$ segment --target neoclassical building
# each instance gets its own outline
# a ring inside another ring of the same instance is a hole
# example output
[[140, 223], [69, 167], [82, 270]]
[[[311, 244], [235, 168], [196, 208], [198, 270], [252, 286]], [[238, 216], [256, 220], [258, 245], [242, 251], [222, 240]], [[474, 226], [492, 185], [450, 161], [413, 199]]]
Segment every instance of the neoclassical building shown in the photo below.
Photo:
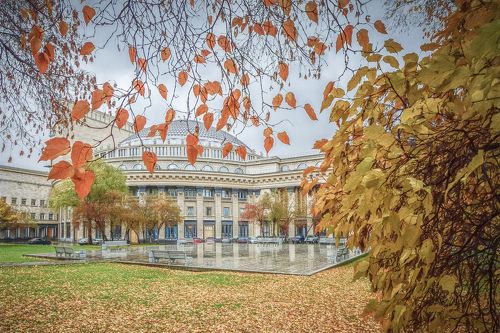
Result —
[[[257, 236], [261, 234], [269, 235], [273, 232], [267, 224], [261, 231], [260, 226], [240, 218], [246, 203], [255, 202], [264, 192], [275, 190], [287, 191], [289, 200], [303, 200], [307, 205], [312, 198], [300, 196], [299, 187], [304, 169], [309, 166], [319, 166], [322, 161], [322, 155], [318, 154], [283, 158], [277, 157], [265, 157], [255, 152], [234, 136], [224, 131], [217, 131], [213, 128], [206, 130], [200, 123], [199, 130], [199, 142], [204, 148], [203, 155], [199, 156], [194, 166], [187, 162], [185, 140], [187, 133], [195, 131], [196, 121], [176, 120], [169, 126], [165, 142], [159, 137], [147, 137], [149, 129], [144, 130], [137, 135], [129, 124], [113, 135], [117, 146], [109, 138], [94, 153], [122, 171], [126, 175], [128, 188], [132, 194], [139, 196], [143, 193], [164, 193], [176, 201], [180, 208], [183, 221], [177, 225], [147, 232], [152, 233], [154, 238], [165, 239], [210, 238], [231, 238]], [[82, 237], [87, 237], [87, 230], [73, 226], [71, 209], [63, 209], [53, 213], [57, 218], [57, 227], [52, 234], [65, 241], [75, 241]], [[311, 216], [306, 216], [301, 224], [290, 223], [287, 234], [291, 236], [313, 232]], [[145, 149], [155, 152], [159, 158], [155, 173], [149, 173], [145, 168], [142, 161], [142, 154]], [[233, 151], [226, 158], [222, 158], [222, 146], [229, 141], [234, 147], [243, 145], [247, 146], [247, 157], [244, 161]], [[92, 112], [85, 121], [94, 127], [112, 121], [111, 115], [100, 112]], [[79, 126], [75, 131], [75, 140], [89, 140], [96, 137], [96, 133], [91, 131], [86, 127]], [[113, 230], [106, 230], [107, 237], [124, 238], [125, 229], [118, 227]], [[98, 232], [94, 230], [94, 237], [101, 238]], [[23, 197], [31, 198], [27, 194]]]

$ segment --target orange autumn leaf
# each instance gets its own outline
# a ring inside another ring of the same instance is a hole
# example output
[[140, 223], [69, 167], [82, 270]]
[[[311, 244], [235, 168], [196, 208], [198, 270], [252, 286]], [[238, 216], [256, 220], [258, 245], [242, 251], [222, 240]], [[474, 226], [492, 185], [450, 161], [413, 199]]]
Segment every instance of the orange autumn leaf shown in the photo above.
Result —
[[169, 124], [174, 120], [175, 116], [175, 110], [171, 108], [166, 112], [165, 118], [165, 122], [168, 124]]
[[134, 85], [134, 89], [142, 96], [144, 96], [145, 92], [145, 84], [140, 80], [134, 80], [133, 85]]
[[88, 101], [86, 100], [78, 100], [74, 105], [72, 109], [71, 115], [73, 120], [79, 120], [83, 118], [90, 110], [90, 105]]
[[251, 117], [252, 124], [256, 127], [258, 127], [260, 125], [260, 121], [258, 117], [254, 115], [254, 116]]
[[85, 23], [88, 24], [96, 14], [96, 13], [95, 9], [87, 5], [85, 6], [84, 6], [82, 10]]
[[285, 100], [288, 105], [293, 108], [297, 107], [296, 106], [296, 101], [295, 96], [293, 92], [288, 92], [285, 97]]
[[74, 172], [74, 169], [70, 162], [64, 161], [60, 161], [53, 165], [48, 175], [47, 179], [54, 179], [56, 180], [68, 178], [73, 176]]
[[154, 152], [148, 151], [144, 151], [142, 155], [142, 159], [145, 166], [147, 170], [151, 173], [153, 173], [154, 172], [157, 161], [157, 156]]
[[307, 42], [307, 46], [312, 47], [316, 46], [314, 45], [320, 40], [315, 36], [310, 36], [309, 38], [308, 36]]
[[44, 48], [44, 53], [48, 56], [49, 60], [49, 61], [53, 61], [55, 57], [55, 48], [51, 43], [47, 43]]
[[240, 80], [240, 82], [243, 87], [247, 87], [248, 86], [250, 81], [249, 76], [246, 72], [245, 74], [243, 74]]
[[167, 47], [166, 47], [161, 50], [161, 58], [163, 61], [167, 61], [170, 57], [171, 55], [171, 50]]
[[290, 145], [290, 141], [288, 136], [286, 132], [287, 131], [282, 131], [284, 132], [279, 132], [277, 135], [277, 137], [281, 142], [285, 144]]
[[220, 47], [226, 52], [231, 52], [231, 43], [229, 39], [225, 36], [224, 35], [220, 35], [217, 39], [217, 42]]
[[139, 69], [140, 70], [144, 72], [146, 72], [147, 62], [147, 60], [143, 58], [138, 58], [137, 61], [137, 65]]
[[237, 74], [237, 67], [235, 63], [232, 59], [227, 59], [224, 63], [224, 67], [228, 72], [229, 73]]
[[49, 65], [50, 59], [49, 61], [49, 56], [44, 52], [40, 52], [35, 55], [35, 63], [40, 73], [43, 74], [47, 71]]
[[271, 127], [267, 127], [263, 132], [264, 137], [270, 137], [273, 133], [273, 129]]
[[71, 178], [75, 186], [75, 190], [77, 194], [80, 199], [84, 199], [89, 193], [95, 177], [93, 172], [90, 170], [82, 170], [76, 169], [74, 174], [72, 178]]
[[117, 126], [117, 127], [121, 129], [126, 123], [128, 119], [129, 115], [128, 111], [125, 109], [121, 108], [116, 112], [115, 122]]
[[187, 157], [190, 164], [194, 165], [196, 161], [198, 154], [198, 137], [192, 134], [188, 134], [186, 138], [186, 147]]
[[380, 20], [378, 20], [374, 22], [374, 26], [376, 30], [380, 33], [385, 34], [387, 34], [386, 28], [384, 23]]
[[147, 135], [147, 137], [154, 137], [156, 134], [158, 127], [157, 125], [152, 125], [149, 129], [149, 131]]
[[344, 40], [342, 36], [342, 33], [341, 33], [337, 36], [336, 43], [336, 52], [338, 53], [339, 50], [341, 50], [344, 42]]
[[178, 75], [178, 81], [181, 86], [182, 86], [187, 82], [188, 74], [186, 71], [181, 71]]
[[365, 49], [368, 47], [369, 41], [368, 30], [366, 29], [361, 29], [356, 33], [357, 40], [360, 46], [364, 49]]
[[319, 140], [315, 141], [315, 142], [313, 146], [314, 149], [319, 149], [329, 141], [326, 139], [323, 139]]
[[208, 112], [204, 115], [203, 119], [204, 125], [207, 130], [209, 130], [212, 125], [214, 118], [214, 117], [213, 113]]
[[134, 124], [134, 130], [137, 134], [138, 133], [145, 127], [147, 119], [143, 116], [142, 115], [138, 115], [135, 117]]
[[323, 55], [327, 49], [328, 48], [323, 42], [319, 41], [314, 45], [314, 50], [316, 54], [321, 55]]
[[277, 34], [277, 29], [273, 24], [271, 21], [265, 21], [262, 26], [264, 30], [264, 32], [268, 35], [275, 37]]
[[40, 157], [39, 161], [43, 161], [52, 160], [60, 156], [67, 154], [71, 148], [69, 140], [63, 137], [56, 137], [51, 139], [50, 139], [45, 142], [45, 146]]
[[304, 108], [306, 112], [310, 119], [314, 121], [318, 119], [312, 106], [308, 103], [304, 105]]
[[103, 85], [103, 89], [102, 89], [105, 96], [105, 100], [108, 101], [113, 97], [114, 92], [114, 88], [112, 87], [110, 83], [106, 82]]
[[168, 123], [164, 123], [157, 126], [157, 131], [159, 132], [160, 138], [161, 138], [163, 142], [165, 142], [168, 129], [169, 124]]
[[280, 62], [278, 65], [279, 74], [283, 81], [286, 81], [288, 77], [289, 73], [289, 68], [288, 64], [284, 63], [285, 62]]
[[86, 42], [82, 47], [80, 50], [80, 55], [85, 56], [90, 55], [95, 48], [94, 44], [91, 42]]
[[303, 176], [306, 176], [313, 172], [315, 169], [316, 171], [316, 167], [314, 166], [309, 166], [305, 168], [303, 172]]
[[270, 151], [274, 143], [274, 141], [273, 137], [269, 136], [265, 138], [264, 143], [264, 147], [267, 153]]
[[196, 146], [198, 155], [201, 156], [203, 154], [204, 148], [203, 146], [199, 145]]
[[285, 34], [286, 37], [292, 41], [296, 41], [297, 37], [297, 30], [294, 23], [290, 18], [283, 23], [283, 30]]
[[262, 26], [258, 23], [254, 23], [253, 27], [253, 31], [259, 35], [264, 35], [265, 33], [265, 32]]
[[275, 4], [277, 0], [263, 0], [264, 5], [268, 7], [269, 7]]
[[306, 4], [305, 9], [306, 13], [309, 19], [314, 22], [317, 23], [318, 23], [318, 11], [316, 2], [312, 1], [310, 1]]
[[129, 53], [129, 58], [131, 62], [131, 63], [135, 63], [137, 55], [137, 51], [136, 48], [130, 45], [129, 44], [128, 55]]
[[334, 84], [331, 80], [325, 87], [323, 94], [324, 99], [326, 99], [330, 93], [333, 89], [334, 88]]
[[204, 87], [208, 93], [208, 94], [213, 95], [217, 94], [222, 95], [222, 89], [221, 85], [219, 81], [208, 81], [208, 82], [204, 84]]
[[223, 158], [227, 157], [230, 152], [232, 151], [233, 147], [233, 146], [231, 142], [226, 142], [228, 143], [225, 143], [222, 150], [222, 154]]
[[208, 106], [205, 104], [201, 104], [201, 106], [200, 104], [196, 110], [195, 117], [197, 117], [207, 112], [208, 110]]
[[91, 97], [91, 106], [93, 111], [100, 108], [102, 105], [106, 100], [106, 96], [102, 89], [96, 89], [92, 92]]
[[347, 25], [344, 29], [343, 31], [345, 35], [346, 41], [346, 42], [350, 47], [352, 44], [352, 40], [353, 26], [351, 25]]
[[221, 116], [218, 121], [216, 127], [216, 131], [222, 130], [221, 129], [225, 126], [226, 126], [229, 116], [229, 112], [223, 112], [222, 111]]
[[161, 96], [165, 99], [167, 99], [167, 87], [163, 84], [159, 84], [158, 87], [159, 92]]
[[216, 43], [216, 38], [214, 34], [212, 33], [208, 33], [206, 39], [207, 46], [211, 49], [213, 49]]
[[68, 28], [69, 28], [67, 23], [63, 20], [62, 19], [59, 23], [59, 31], [63, 37], [64, 36], [65, 36], [68, 30]]
[[71, 156], [72, 163], [74, 167], [75, 168], [79, 168], [84, 165], [87, 161], [91, 160], [93, 155], [92, 147], [90, 144], [84, 143], [81, 141], [75, 141], [72, 147]]
[[195, 63], [197, 63], [201, 64], [206, 63], [205, 57], [201, 55], [195, 55], [194, 60]]
[[238, 146], [235, 151], [242, 160], [246, 160], [247, 151], [246, 150], [245, 146]]
[[281, 105], [283, 100], [283, 96], [280, 94], [278, 94], [273, 98], [272, 103], [273, 107], [275, 111]]

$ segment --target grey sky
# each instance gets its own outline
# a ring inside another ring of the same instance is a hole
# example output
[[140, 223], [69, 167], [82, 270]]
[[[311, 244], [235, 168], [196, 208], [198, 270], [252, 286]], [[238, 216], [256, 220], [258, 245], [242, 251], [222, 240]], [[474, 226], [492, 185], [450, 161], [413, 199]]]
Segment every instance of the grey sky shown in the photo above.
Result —
[[[325, 110], [321, 115], [319, 111], [324, 87], [331, 80], [336, 80], [339, 76], [344, 67], [342, 55], [335, 54], [335, 50], [330, 49], [326, 55], [326, 66], [323, 66], [321, 80], [299, 78], [298, 68], [290, 66], [289, 85], [285, 87], [287, 91], [294, 91], [299, 106], [310, 102], [318, 116], [319, 121], [311, 121], [302, 107], [298, 107], [293, 110], [279, 110], [273, 113], [271, 119], [275, 121], [285, 121], [275, 128], [275, 132], [287, 131], [292, 145], [287, 146], [275, 139], [275, 144], [269, 155], [285, 156], [314, 153], [312, 146], [315, 140], [332, 137], [336, 126], [328, 121], [330, 110]], [[96, 74], [98, 83], [110, 82], [114, 81], [121, 87], [126, 87], [130, 85], [134, 72], [134, 66], [130, 63], [126, 49], [118, 52], [113, 42], [106, 49], [97, 49], [95, 62], [85, 67]], [[396, 32], [388, 26], [389, 35], [404, 46], [404, 53], [412, 51], [420, 53], [418, 47], [422, 41], [422, 33], [417, 27], [415, 31]], [[147, 126], [162, 122], [168, 105], [159, 95], [156, 89], [152, 86], [151, 99], [152, 106], [146, 110], [144, 114], [148, 119]], [[263, 143], [263, 127], [256, 128], [251, 127], [238, 134], [238, 138], [258, 152], [264, 152]], [[0, 164], [28, 168], [43, 169], [43, 164], [37, 162], [39, 154], [33, 154], [31, 159], [14, 155], [12, 163], [7, 163], [9, 153], [2, 153]], [[186, 110], [187, 87], [176, 91], [173, 107], [180, 110]], [[381, 10], [380, 1], [375, 1], [370, 4], [369, 12], [371, 16], [372, 22], [381, 17]], [[379, 46], [387, 36], [370, 33], [370, 41]], [[133, 107], [134, 113], [141, 112], [150, 103], [139, 100]], [[164, 78], [160, 81], [165, 84], [171, 93], [171, 89], [174, 85], [174, 78]], [[350, 75], [346, 75], [335, 85], [344, 87]], [[278, 90], [267, 92], [265, 99], [269, 102]], [[184, 118], [181, 114], [179, 118]], [[100, 109], [105, 110], [104, 106]], [[98, 42], [94, 43], [99, 46]]]

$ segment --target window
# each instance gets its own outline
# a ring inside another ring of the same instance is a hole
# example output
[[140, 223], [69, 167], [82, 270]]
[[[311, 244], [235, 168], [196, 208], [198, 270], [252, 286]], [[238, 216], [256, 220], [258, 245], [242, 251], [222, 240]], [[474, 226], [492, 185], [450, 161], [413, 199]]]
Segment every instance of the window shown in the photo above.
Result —
[[32, 220], [33, 218], [33, 220], [36, 219], [36, 214], [35, 213], [31, 213], [30, 215]]
[[242, 200], [246, 200], [247, 196], [247, 191], [239, 191], [238, 194], [238, 198]]
[[53, 213], [49, 213], [48, 215], [48, 219], [51, 220], [53, 220]]
[[239, 225], [239, 232], [238, 237], [248, 237], [248, 223], [246, 222], [240, 222]]
[[11, 203], [12, 205], [16, 205], [17, 203], [17, 198], [11, 198]]
[[281, 171], [286, 171], [284, 172], [289, 171], [289, 166], [285, 165], [281, 167]]
[[230, 215], [230, 208], [228, 207], [223, 207], [223, 216], [225, 217], [229, 217]]
[[197, 169], [193, 166], [194, 165], [189, 164], [185, 166], [185, 170], [193, 171]]
[[236, 168], [238, 169], [235, 169], [234, 173], [239, 174], [243, 174], [243, 170], [240, 168]]
[[45, 220], [45, 214], [44, 213], [40, 213], [40, 220]]
[[176, 170], [180, 168], [175, 164], [173, 162], [171, 165], [170, 163], [167, 167], [168, 170]]
[[188, 206], [187, 209], [187, 216], [192, 216], [196, 215], [194, 213], [194, 207], [192, 206]]
[[301, 163], [297, 166], [297, 170], [301, 170], [306, 169], [307, 165], [305, 163]]
[[204, 207], [206, 208], [205, 210], [206, 214], [204, 215], [208, 216], [212, 216], [212, 207]]
[[8, 199], [4, 196], [2, 196], [1, 199], [1, 201], [6, 202], [6, 199]]
[[26, 205], [27, 203], [27, 199], [26, 198], [22, 198], [21, 201], [21, 205]]
[[219, 172], [225, 172], [225, 173], [229, 172], [229, 169], [225, 166], [223, 166], [219, 168]]
[[213, 197], [214, 195], [213, 190], [211, 189], [204, 189], [203, 192], [203, 196], [209, 198]]
[[142, 164], [136, 164], [133, 166], [133, 170], [142, 170], [143, 168]]
[[31, 199], [31, 206], [36, 206], [36, 199]]
[[188, 197], [196, 197], [196, 190], [191, 188], [187, 188], [189, 189], [185, 189], [185, 196]]
[[222, 237], [225, 238], [232, 238], [232, 221], [222, 221], [222, 231], [221, 229]]
[[119, 149], [118, 152], [118, 156], [121, 157], [125, 157], [126, 155], [126, 150], [124, 149]]
[[45, 200], [40, 200], [40, 207], [45, 207]]
[[177, 239], [177, 225], [173, 225], [175, 226], [166, 226], [165, 229], [165, 238], [168, 239]]
[[231, 197], [230, 190], [225, 190], [223, 189], [221, 194], [222, 198], [229, 198]]
[[186, 221], [184, 225], [184, 234], [185, 238], [192, 238], [197, 237], [197, 226], [195, 221]]
[[167, 192], [168, 196], [175, 197], [176, 197], [177, 193], [176, 189], [174, 188], [168, 188]]
[[119, 170], [126, 170], [127, 169], [125, 165], [124, 166], [123, 164], [119, 166], [118, 169]]

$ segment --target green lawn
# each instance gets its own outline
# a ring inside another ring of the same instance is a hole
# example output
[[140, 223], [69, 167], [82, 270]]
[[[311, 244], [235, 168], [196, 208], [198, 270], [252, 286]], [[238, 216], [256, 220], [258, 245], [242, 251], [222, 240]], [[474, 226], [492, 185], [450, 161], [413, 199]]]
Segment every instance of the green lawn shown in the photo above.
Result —
[[193, 272], [109, 263], [55, 266], [15, 267], [0, 267], [0, 332], [242, 332], [376, 332], [380, 326], [370, 318], [362, 315], [363, 307], [373, 295], [366, 280], [352, 281], [352, 267], [347, 266], [322, 272], [310, 277], [261, 274], [214, 272]]
[[[24, 257], [23, 254], [50, 253], [55, 253], [54, 245], [36, 245], [22, 244], [0, 243], [0, 263], [4, 262], [25, 262], [42, 261], [43, 259], [38, 258]], [[97, 246], [82, 246], [76, 245], [72, 246], [77, 250], [82, 249], [97, 249], [101, 247]]]

